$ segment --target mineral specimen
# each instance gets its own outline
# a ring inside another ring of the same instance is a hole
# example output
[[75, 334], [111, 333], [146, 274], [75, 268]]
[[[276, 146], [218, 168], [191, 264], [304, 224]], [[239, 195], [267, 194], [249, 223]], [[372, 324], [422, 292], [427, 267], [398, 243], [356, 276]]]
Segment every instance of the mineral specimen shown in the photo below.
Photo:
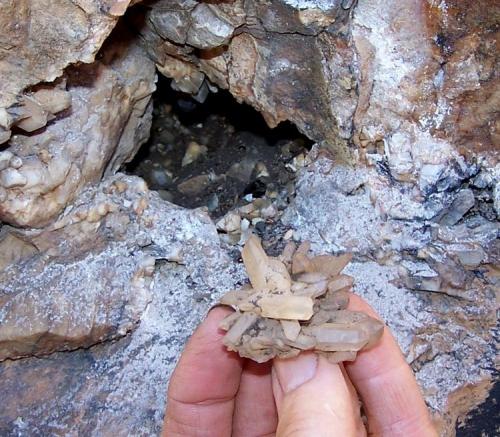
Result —
[[276, 357], [286, 358], [298, 355], [303, 350], [313, 350], [327, 357], [331, 362], [354, 361], [357, 351], [371, 346], [381, 337], [384, 326], [381, 322], [361, 312], [346, 310], [349, 299], [348, 292], [351, 288], [353, 281], [351, 277], [340, 273], [351, 259], [350, 255], [333, 256], [329, 255], [309, 256], [310, 243], [304, 242], [298, 249], [291, 241], [285, 248], [280, 258], [267, 257], [258, 238], [252, 234], [242, 250], [242, 256], [251, 284], [239, 290], [228, 291], [219, 302], [236, 310], [222, 321], [220, 327], [227, 332], [223, 340], [224, 345], [230, 350], [258, 362], [264, 362]]

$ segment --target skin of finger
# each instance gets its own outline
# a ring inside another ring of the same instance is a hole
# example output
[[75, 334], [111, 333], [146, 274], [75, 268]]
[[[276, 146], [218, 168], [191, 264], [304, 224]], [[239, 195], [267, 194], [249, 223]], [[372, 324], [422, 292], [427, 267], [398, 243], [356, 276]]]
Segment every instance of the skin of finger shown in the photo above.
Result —
[[355, 413], [356, 421], [356, 433], [357, 437], [365, 437], [367, 434], [365, 426], [361, 418], [361, 414], [360, 413], [361, 409], [361, 405], [359, 397], [354, 386], [351, 382], [343, 363], [340, 363], [339, 366], [349, 391], [352, 403], [352, 408]]
[[232, 311], [224, 308], [214, 308], [208, 315], [192, 336], [188, 343], [170, 380], [167, 398], [167, 407], [162, 436], [231, 436], [232, 420], [234, 408], [234, 400], [239, 388], [243, 365], [243, 360], [223, 346], [222, 339], [225, 333], [218, 328], [220, 321]]
[[[370, 349], [360, 352], [354, 362], [345, 364], [346, 371], [362, 400], [368, 417], [368, 430], [370, 435], [421, 437], [436, 436], [437, 434], [432, 424], [429, 413], [413, 373], [403, 356], [400, 349], [389, 328], [385, 327], [384, 332], [379, 342]], [[363, 300], [359, 296], [351, 295], [348, 309], [364, 312], [376, 318], [381, 319], [372, 308]]]
[[234, 416], [233, 417], [233, 437], [239, 437], [258, 436], [260, 437], [274, 435], [277, 427], [277, 412], [272, 390], [271, 367], [271, 362], [260, 364], [247, 360], [241, 378], [240, 386], [236, 396]]
[[276, 397], [279, 419], [276, 437], [308, 437], [313, 435], [317, 437], [327, 437], [337, 436], [347, 437], [356, 436], [356, 413], [353, 409], [353, 405], [348, 388], [338, 365], [329, 363], [324, 357], [319, 357], [317, 370], [314, 377], [287, 394], [280, 388], [276, 376], [273, 372], [273, 385], [280, 395]]

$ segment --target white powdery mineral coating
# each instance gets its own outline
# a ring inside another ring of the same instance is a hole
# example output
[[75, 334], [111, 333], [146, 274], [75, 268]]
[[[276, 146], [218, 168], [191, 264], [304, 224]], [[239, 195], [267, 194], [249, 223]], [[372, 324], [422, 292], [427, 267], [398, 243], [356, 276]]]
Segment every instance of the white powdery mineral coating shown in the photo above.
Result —
[[[246, 278], [242, 265], [232, 261], [221, 247], [216, 229], [207, 214], [199, 210], [191, 211], [163, 202], [156, 193], [151, 193], [148, 207], [144, 212], [144, 220], [153, 226], [127, 227], [126, 243], [111, 245], [108, 250], [96, 259], [122, 257], [124, 253], [132, 252], [138, 256], [142, 253], [164, 260], [181, 251], [182, 265], [175, 262], [165, 262], [157, 268], [150, 288], [152, 301], [141, 316], [141, 322], [130, 335], [114, 343], [109, 342], [97, 345], [88, 350], [80, 350], [69, 353], [54, 354], [49, 357], [18, 360], [13, 364], [19, 372], [31, 366], [61, 375], [68, 371], [71, 379], [70, 385], [61, 384], [43, 403], [16, 406], [20, 420], [13, 425], [18, 432], [28, 429], [32, 432], [42, 434], [55, 427], [64, 435], [77, 434], [156, 435], [160, 433], [165, 406], [167, 384], [186, 341], [209, 309], [225, 291], [233, 289]], [[82, 410], [88, 414], [89, 420], [73, 422], [69, 417]], [[85, 275], [90, 284], [97, 275], [90, 260]], [[6, 378], [0, 378], [0, 391], [12, 388]], [[137, 247], [135, 241], [150, 238], [151, 246]], [[123, 262], [120, 269], [131, 270]], [[117, 270], [114, 274], [121, 275], [123, 271]]]
[[[302, 241], [310, 239], [314, 253], [352, 251], [359, 262], [351, 262], [344, 271], [355, 278], [354, 290], [371, 304], [391, 328], [408, 360], [418, 362], [416, 375], [428, 403], [435, 411], [443, 413], [450, 407], [447, 403], [449, 395], [456, 389], [488, 379], [493, 365], [495, 353], [487, 339], [492, 336], [477, 324], [472, 327], [462, 325], [452, 313], [460, 314], [464, 320], [474, 321], [478, 319], [478, 314], [490, 314], [486, 302], [457, 300], [439, 294], [412, 290], [396, 286], [401, 250], [414, 250], [429, 244], [429, 237], [422, 227], [425, 219], [424, 206], [414, 201], [409, 193], [402, 194], [396, 189], [380, 183], [372, 170], [356, 170], [345, 167], [335, 167], [326, 159], [320, 159], [299, 175], [296, 198], [284, 214], [283, 221], [294, 228], [294, 238]], [[381, 201], [389, 204], [402, 203], [408, 209], [404, 220], [383, 219], [380, 213], [371, 203], [371, 198], [376, 197], [384, 193]], [[394, 265], [374, 262], [379, 257]], [[464, 336], [468, 337], [466, 343], [460, 340]]]
[[333, 9], [339, 5], [339, 0], [281, 0], [285, 3], [295, 8], [300, 9], [319, 9], [323, 11], [327, 11]]
[[[152, 238], [159, 247], [168, 248], [175, 242], [182, 244], [185, 254], [185, 267], [168, 263], [156, 272], [152, 289], [153, 299], [127, 346], [111, 357], [106, 357], [97, 364], [99, 377], [104, 377], [112, 392], [106, 403], [116, 412], [111, 415], [105, 409], [99, 412], [95, 431], [109, 429], [112, 420], [112, 427], [121, 431], [128, 430], [136, 435], [149, 435], [160, 429], [165, 408], [167, 383], [186, 341], [207, 311], [219, 298], [224, 291], [235, 287], [235, 282], [244, 278], [243, 266], [232, 263], [220, 247], [215, 227], [204, 213], [177, 208], [173, 214], [162, 206], [163, 202], [156, 200], [152, 210], [162, 217], [162, 222], [152, 234]], [[145, 422], [144, 418], [149, 410], [154, 416]], [[109, 367], [114, 365], [117, 372], [110, 372]]]

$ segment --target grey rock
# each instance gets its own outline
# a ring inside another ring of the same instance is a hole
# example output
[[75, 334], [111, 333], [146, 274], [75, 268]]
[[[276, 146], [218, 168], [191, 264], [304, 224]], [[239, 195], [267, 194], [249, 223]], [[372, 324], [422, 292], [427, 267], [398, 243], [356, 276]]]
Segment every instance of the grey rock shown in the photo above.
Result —
[[16, 256], [4, 261], [0, 276], [0, 361], [9, 358], [46, 354], [59, 350], [69, 350], [122, 336], [136, 327], [144, 310], [151, 299], [149, 288], [154, 270], [154, 258], [138, 248], [137, 236], [145, 225], [141, 217], [142, 213], [140, 205], [147, 202], [144, 182], [138, 178], [117, 176], [80, 195], [77, 205], [60, 218], [53, 226], [40, 231], [11, 232], [4, 235], [0, 245], [12, 245], [16, 240], [26, 245], [22, 252], [17, 244]]
[[498, 218], [500, 219], [500, 182], [496, 182], [493, 189], [493, 200], [494, 208]]
[[[472, 263], [479, 261], [481, 247], [486, 253], [482, 263], [487, 262], [494, 249], [487, 249], [497, 238], [499, 227], [479, 216], [473, 216], [460, 225], [443, 227], [432, 223], [417, 213], [407, 214], [414, 219], [395, 219], [384, 213], [395, 203], [406, 204], [410, 211], [414, 208], [426, 208], [425, 203], [416, 202], [411, 191], [401, 192], [391, 186], [391, 181], [380, 178], [376, 171], [363, 170], [364, 189], [347, 194], [343, 188], [358, 178], [360, 170], [331, 166], [331, 161], [320, 157], [312, 165], [300, 172], [295, 199], [284, 214], [283, 222], [294, 229], [294, 238], [311, 241], [315, 253], [352, 251], [356, 261], [347, 266], [346, 273], [355, 278], [355, 290], [372, 304], [392, 329], [408, 360], [412, 364], [430, 407], [448, 427], [453, 426], [456, 405], [450, 400], [453, 393], [475, 384], [479, 391], [493, 376], [485, 368], [493, 368], [496, 353], [493, 349], [492, 329], [496, 321], [493, 293], [493, 279], [486, 277], [480, 280], [468, 271]], [[465, 199], [472, 203], [470, 190], [463, 190]], [[424, 344], [433, 354], [418, 352]], [[470, 341], [464, 343], [461, 339], [464, 332]], [[443, 435], [452, 435], [453, 431], [447, 428]], [[472, 249], [466, 253], [459, 251], [467, 247]]]
[[[126, 244], [137, 258], [143, 254], [170, 259], [181, 249], [183, 253], [182, 265], [173, 261], [164, 262], [156, 268], [149, 292], [152, 300], [143, 314], [138, 328], [126, 337], [113, 343], [105, 343], [70, 353], [56, 353], [46, 357], [7, 361], [0, 364], [0, 386], [2, 397], [8, 408], [1, 410], [0, 434], [18, 434], [28, 429], [31, 434], [48, 435], [56, 424], [59, 434], [100, 435], [112, 433], [116, 435], [156, 435], [160, 432], [165, 406], [166, 386], [184, 343], [196, 325], [222, 293], [233, 288], [244, 276], [241, 267], [232, 261], [220, 247], [215, 227], [206, 214], [200, 211], [191, 211], [167, 204], [151, 192], [148, 206], [141, 217], [150, 224], [148, 228], [130, 227], [141, 234], [146, 233], [151, 237], [152, 245], [140, 250], [129, 233], [122, 245], [113, 245], [102, 254], [104, 261], [110, 255], [123, 258]], [[87, 280], [97, 286], [100, 279], [91, 273]], [[109, 264], [109, 273], [116, 274], [113, 264]], [[32, 389], [19, 391], [21, 385]], [[67, 290], [69, 298], [73, 290]]]
[[149, 176], [151, 183], [154, 188], [163, 188], [167, 187], [172, 183], [172, 179], [169, 176], [164, 169], [158, 168], [153, 168]]
[[452, 203], [449, 207], [440, 218], [438, 222], [442, 225], [447, 226], [455, 225], [475, 204], [474, 193], [469, 189], [465, 189], [458, 192], [454, 199]]
[[230, 38], [234, 32], [234, 28], [231, 23], [226, 20], [220, 14], [217, 14], [217, 9], [205, 3], [199, 3], [191, 13], [191, 26], [188, 31], [187, 40], [188, 44], [200, 49], [211, 49], [228, 43]]

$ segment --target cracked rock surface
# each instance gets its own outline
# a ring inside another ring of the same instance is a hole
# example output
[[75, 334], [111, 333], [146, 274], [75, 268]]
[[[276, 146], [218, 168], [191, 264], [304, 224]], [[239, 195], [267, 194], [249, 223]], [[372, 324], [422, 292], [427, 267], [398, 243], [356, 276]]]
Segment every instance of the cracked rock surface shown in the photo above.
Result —
[[99, 182], [104, 173], [110, 174], [117, 171], [120, 165], [133, 157], [140, 146], [148, 138], [151, 119], [150, 97], [155, 88], [155, 72], [154, 65], [126, 31], [120, 28], [102, 50], [100, 59], [94, 63], [69, 68], [55, 85], [45, 85], [26, 96], [32, 106], [18, 108], [20, 114], [24, 114], [23, 123], [40, 123], [40, 101], [53, 112], [61, 114], [59, 118], [48, 124], [35, 124], [33, 133], [19, 132], [11, 137], [5, 150], [0, 152], [0, 219], [15, 226], [42, 227], [54, 220], [57, 216], [87, 184]]
[[[0, 4], [0, 23], [2, 30], [0, 38], [0, 77], [9, 79], [0, 81], [0, 111], [7, 119], [3, 124], [0, 116], [0, 144], [6, 141], [10, 138], [12, 124], [16, 124], [16, 106], [22, 98], [22, 92], [27, 88], [42, 82], [52, 82], [63, 74], [64, 68], [77, 62], [89, 63], [93, 61], [99, 49], [115, 25], [118, 19], [135, 0], [102, 0], [94, 1], [78, 0], [74, 1], [56, 0], [45, 2], [34, 0], [5, 0]], [[13, 118], [8, 112], [13, 112]]]

